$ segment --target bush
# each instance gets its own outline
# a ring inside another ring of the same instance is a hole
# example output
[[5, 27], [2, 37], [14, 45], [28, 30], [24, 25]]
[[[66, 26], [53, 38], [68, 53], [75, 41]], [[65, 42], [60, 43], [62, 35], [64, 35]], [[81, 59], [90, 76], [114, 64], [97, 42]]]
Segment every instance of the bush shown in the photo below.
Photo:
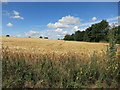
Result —
[[10, 37], [10, 35], [6, 35], [6, 37]]

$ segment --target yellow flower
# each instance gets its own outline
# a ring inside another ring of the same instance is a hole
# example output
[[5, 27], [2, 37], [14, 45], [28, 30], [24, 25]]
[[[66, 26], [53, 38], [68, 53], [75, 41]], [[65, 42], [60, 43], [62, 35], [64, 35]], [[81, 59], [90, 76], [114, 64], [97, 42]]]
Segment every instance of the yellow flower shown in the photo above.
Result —
[[82, 75], [82, 70], [81, 73]]
[[118, 64], [115, 65], [118, 66]]
[[92, 77], [89, 77], [90, 80]]
[[114, 68], [117, 69], [117, 67]]

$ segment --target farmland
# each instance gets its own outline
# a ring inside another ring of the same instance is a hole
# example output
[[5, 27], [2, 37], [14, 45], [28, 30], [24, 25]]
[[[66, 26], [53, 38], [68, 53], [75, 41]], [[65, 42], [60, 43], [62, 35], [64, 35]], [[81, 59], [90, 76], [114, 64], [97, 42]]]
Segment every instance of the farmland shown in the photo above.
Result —
[[[69, 41], [60, 40], [48, 39], [44, 39], [34, 38], [30, 38], [14, 37], [4, 37], [2, 38], [2, 42], [3, 48], [5, 48], [9, 48], [9, 51], [11, 51], [15, 53], [23, 53], [24, 51], [24, 54], [34, 54], [39, 56], [41, 55], [45, 55], [45, 54], [49, 55], [56, 54], [54, 55], [58, 56], [62, 55], [67, 56], [68, 54], [73, 55], [80, 59], [87, 58], [91, 57], [94, 51], [95, 53], [96, 51], [97, 55], [102, 56], [102, 51], [106, 51], [106, 45], [108, 45], [108, 43], [91, 43], [85, 42]], [[4, 53], [4, 49], [3, 50]]]
[[[119, 82], [118, 77], [119, 79], [119, 70], [118, 65], [119, 61], [119, 57], [111, 59], [110, 57], [104, 56], [106, 55], [107, 47], [108, 43], [90, 43], [86, 42], [68, 41], [61, 40], [47, 39], [34, 38], [14, 37], [2, 37], [2, 55], [3, 63], [2, 67], [3, 71], [3, 86], [4, 88], [15, 87], [29, 87], [31, 88], [35, 87], [39, 88], [52, 87], [62, 88], [66, 87], [87, 88], [89, 87], [94, 88], [112, 87], [113, 88], [118, 87]], [[112, 59], [116, 59], [118, 59], [116, 61]], [[110, 60], [110, 59], [112, 60], [111, 61], [107, 61]]]

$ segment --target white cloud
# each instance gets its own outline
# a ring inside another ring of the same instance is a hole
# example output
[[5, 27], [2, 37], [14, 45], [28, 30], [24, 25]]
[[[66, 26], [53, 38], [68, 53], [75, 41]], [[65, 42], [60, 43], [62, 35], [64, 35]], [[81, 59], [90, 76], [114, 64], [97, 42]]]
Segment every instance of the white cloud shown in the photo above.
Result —
[[98, 19], [95, 17], [92, 18], [93, 22], [94, 21]]
[[67, 34], [69, 32], [65, 31], [63, 32], [61, 33], [63, 34]]
[[12, 27], [14, 25], [11, 23], [5, 24], [9, 27]]
[[63, 35], [57, 35], [55, 36], [61, 37]]
[[13, 11], [14, 15], [18, 16], [20, 13], [14, 10]]
[[107, 21], [111, 21], [118, 20], [119, 16], [118, 17], [110, 18], [107, 19]]
[[62, 17], [62, 19], [59, 19], [58, 22], [54, 23], [49, 23], [47, 26], [50, 28], [67, 28], [74, 27], [76, 25], [80, 24], [81, 19], [78, 17], [74, 17], [69, 15], [69, 16]]
[[87, 27], [82, 28], [84, 27], [80, 28], [77, 27], [79, 26], [74, 26], [76, 27], [72, 27], [74, 28], [70, 31], [73, 33], [76, 31], [81, 30], [79, 31], [83, 31], [87, 29]]
[[62, 19], [59, 19], [58, 22], [59, 22], [66, 25], [75, 25], [80, 24], [80, 20], [81, 21], [79, 17], [74, 17], [69, 15], [69, 16], [62, 17]]
[[115, 23], [110, 23], [109, 25], [112, 27], [116, 26], [115, 25]]
[[79, 29], [78, 26], [74, 26], [72, 30], [73, 31], [77, 31]]
[[108, 24], [112, 27], [117, 26], [120, 24], [116, 21], [115, 22], [111, 22]]
[[53, 32], [55, 30], [45, 30], [48, 32]]
[[24, 36], [35, 36], [41, 34], [39, 32], [32, 30], [31, 30], [28, 32], [23, 33], [26, 35]]
[[16, 16], [12, 16], [9, 18], [13, 18], [24, 19], [24, 18], [19, 15], [20, 13], [14, 10], [13, 9], [13, 14]]
[[65, 25], [61, 23], [57, 22], [55, 24], [51, 23], [50, 22], [47, 26], [50, 28], [69, 28], [70, 26], [69, 25]]
[[[103, 20], [99, 20], [97, 21], [89, 22], [78, 25], [80, 26], [91, 26], [93, 24], [101, 22]], [[115, 17], [106, 19], [109, 23], [110, 22], [114, 21], [119, 19], [117, 18], [120, 18], [119, 16]]]
[[101, 20], [97, 21], [91, 22], [81, 24], [78, 26], [89, 26], [93, 24], [101, 22]]
[[61, 30], [63, 29], [58, 28], [54, 31], [59, 32], [63, 31]]
[[11, 18], [13, 18], [24, 19], [23, 17], [19, 16], [11, 16]]
[[[103, 20], [98, 20], [96, 19], [98, 18], [94, 17], [91, 19], [94, 21], [85, 23], [80, 23], [81, 19], [78, 17], [74, 17], [69, 15], [69, 16], [62, 17], [62, 18], [57, 21], [59, 22], [53, 23], [49, 23], [47, 26], [50, 28], [66, 28], [67, 29], [68, 28], [72, 30], [73, 31], [77, 31], [78, 29], [80, 30], [82, 29], [77, 28], [80, 27], [87, 26], [88, 27], [92, 25], [93, 24], [101, 22]], [[120, 16], [116, 17], [105, 19], [109, 22], [111, 22], [119, 19], [117, 18], [120, 18]], [[82, 30], [83, 31], [83, 28]]]

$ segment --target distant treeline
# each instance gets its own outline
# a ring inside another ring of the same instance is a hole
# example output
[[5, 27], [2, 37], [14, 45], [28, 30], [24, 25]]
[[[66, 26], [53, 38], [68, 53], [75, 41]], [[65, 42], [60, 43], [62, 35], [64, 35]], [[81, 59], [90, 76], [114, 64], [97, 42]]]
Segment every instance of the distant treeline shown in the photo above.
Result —
[[94, 42], [109, 42], [110, 32], [114, 33], [115, 38], [117, 43], [120, 43], [120, 26], [115, 26], [114, 23], [111, 27], [109, 24], [106, 20], [102, 20], [102, 21], [96, 24], [91, 25], [91, 26], [84, 31], [79, 31], [81, 30], [76, 31], [74, 34], [70, 35], [69, 34], [65, 35], [64, 40], [79, 41]]

